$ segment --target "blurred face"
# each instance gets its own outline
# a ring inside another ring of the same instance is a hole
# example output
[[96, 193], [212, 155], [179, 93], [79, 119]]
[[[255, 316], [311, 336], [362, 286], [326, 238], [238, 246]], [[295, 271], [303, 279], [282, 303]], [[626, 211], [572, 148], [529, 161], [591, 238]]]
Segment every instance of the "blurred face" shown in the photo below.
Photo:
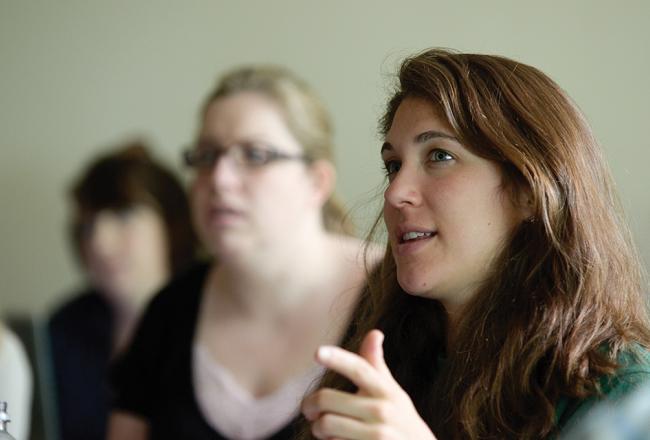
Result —
[[280, 110], [273, 101], [261, 94], [250, 92], [242, 92], [217, 100], [208, 106], [194, 151], [218, 152], [216, 159], [198, 167], [192, 187], [192, 208], [196, 228], [203, 242], [212, 253], [224, 262], [264, 251], [279, 252], [297, 240], [306, 239], [305, 219], [320, 215], [320, 202], [316, 196], [310, 170], [302, 159], [303, 149], [288, 128]]
[[84, 221], [84, 229], [81, 241], [83, 258], [89, 279], [97, 289], [114, 300], [122, 302], [138, 302], [146, 298], [162, 286], [169, 276], [169, 253], [165, 227], [163, 221], [156, 211], [144, 205], [137, 205], [123, 210], [103, 210]]
[[412, 294], [437, 299], [450, 311], [467, 303], [486, 276], [491, 267], [491, 262], [498, 254], [524, 216], [514, 205], [510, 196], [503, 188], [502, 174], [497, 164], [476, 155], [458, 141], [449, 125], [438, 116], [433, 106], [423, 99], [407, 98], [399, 106], [382, 149], [382, 156], [390, 182], [385, 192], [384, 216], [393, 255], [396, 263], [398, 280], [403, 289]]

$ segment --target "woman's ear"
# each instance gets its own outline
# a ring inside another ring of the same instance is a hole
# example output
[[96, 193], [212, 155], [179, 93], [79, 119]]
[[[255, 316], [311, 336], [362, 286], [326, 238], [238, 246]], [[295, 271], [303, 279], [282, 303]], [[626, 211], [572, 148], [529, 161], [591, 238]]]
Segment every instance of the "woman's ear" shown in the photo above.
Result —
[[315, 200], [321, 208], [325, 204], [332, 194], [334, 190], [336, 182], [336, 171], [333, 165], [329, 160], [319, 159], [310, 164], [310, 172], [315, 192]]
[[517, 206], [521, 213], [522, 219], [523, 220], [531, 221], [534, 220], [535, 213], [533, 196], [530, 188], [526, 187], [520, 187], [515, 190], [516, 194], [515, 199], [517, 203]]

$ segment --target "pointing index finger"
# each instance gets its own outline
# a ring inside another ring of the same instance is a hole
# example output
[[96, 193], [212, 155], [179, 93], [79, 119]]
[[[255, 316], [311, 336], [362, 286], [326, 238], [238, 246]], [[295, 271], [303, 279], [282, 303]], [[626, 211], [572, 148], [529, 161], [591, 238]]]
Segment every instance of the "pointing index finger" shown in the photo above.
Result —
[[380, 372], [361, 356], [335, 346], [321, 346], [316, 353], [316, 360], [322, 365], [342, 375], [348, 379], [358, 387], [360, 391], [369, 396], [378, 397], [386, 396], [388, 393], [388, 388], [389, 384]]

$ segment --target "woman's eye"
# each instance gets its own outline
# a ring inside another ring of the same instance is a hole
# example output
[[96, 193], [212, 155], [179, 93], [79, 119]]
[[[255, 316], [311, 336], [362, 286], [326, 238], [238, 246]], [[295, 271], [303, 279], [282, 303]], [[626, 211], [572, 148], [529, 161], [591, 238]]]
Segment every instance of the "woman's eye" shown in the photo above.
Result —
[[438, 149], [434, 149], [430, 154], [429, 157], [431, 161], [436, 162], [443, 162], [455, 159], [449, 153], [443, 150]]
[[384, 166], [385, 174], [390, 177], [391, 176], [398, 172], [401, 167], [401, 163], [399, 161], [393, 160], [389, 160], [384, 162]]
[[242, 147], [242, 153], [243, 159], [246, 165], [253, 166], [264, 165], [270, 161], [271, 153], [268, 149], [252, 145], [246, 145]]

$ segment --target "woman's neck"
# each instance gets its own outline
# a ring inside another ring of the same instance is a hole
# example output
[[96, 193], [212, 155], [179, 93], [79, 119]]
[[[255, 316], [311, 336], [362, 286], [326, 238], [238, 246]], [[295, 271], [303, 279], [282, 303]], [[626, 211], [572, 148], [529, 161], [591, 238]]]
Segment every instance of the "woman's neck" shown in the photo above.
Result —
[[112, 356], [119, 354], [128, 346], [142, 311], [143, 307], [141, 303], [123, 303], [116, 304], [115, 302], [111, 304], [113, 316], [112, 351]]
[[443, 304], [447, 315], [446, 342], [448, 352], [452, 350], [455, 344], [462, 325], [463, 317], [465, 316], [467, 303], [457, 303], [455, 304]]
[[108, 295], [108, 301], [114, 318], [112, 351], [114, 355], [119, 353], [130, 344], [131, 338], [142, 312], [153, 295], [157, 293], [167, 280], [168, 275], [163, 279], [162, 277], [154, 283], [150, 283], [147, 290], [135, 291], [127, 293], [123, 292]]
[[218, 297], [219, 307], [228, 307], [231, 313], [271, 318], [291, 311], [302, 306], [318, 292], [318, 288], [326, 284], [326, 280], [330, 279], [337, 263], [331, 237], [325, 231], [306, 240], [293, 240], [276, 253], [259, 251], [248, 258], [233, 262], [221, 262], [214, 265], [205, 288], [210, 295]]

